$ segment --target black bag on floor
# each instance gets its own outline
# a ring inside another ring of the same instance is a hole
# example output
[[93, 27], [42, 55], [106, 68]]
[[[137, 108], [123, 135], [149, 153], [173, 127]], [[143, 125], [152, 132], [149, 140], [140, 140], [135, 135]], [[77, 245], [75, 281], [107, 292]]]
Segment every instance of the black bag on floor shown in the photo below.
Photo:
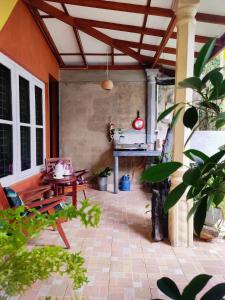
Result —
[[[168, 237], [168, 214], [165, 214], [163, 210], [164, 203], [166, 198], [169, 193], [171, 183], [170, 179], [166, 179], [166, 180], [152, 185], [152, 200], [151, 198], [152, 206], [152, 237], [154, 241], [160, 241]], [[165, 162], [171, 161], [171, 156], [173, 141], [173, 132], [170, 126], [167, 131], [165, 142], [164, 141], [161, 157], [160, 163]]]

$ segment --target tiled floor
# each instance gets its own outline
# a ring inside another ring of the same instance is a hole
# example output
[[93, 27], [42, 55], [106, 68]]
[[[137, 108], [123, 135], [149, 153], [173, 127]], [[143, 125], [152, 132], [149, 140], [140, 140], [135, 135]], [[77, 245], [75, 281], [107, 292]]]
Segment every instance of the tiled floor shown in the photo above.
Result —
[[[18, 299], [45, 299], [45, 296], [50, 296], [54, 299], [111, 300], [154, 299], [158, 298], [167, 299], [158, 292], [156, 281], [163, 276], [168, 276], [176, 281], [181, 290], [193, 276], [202, 273], [213, 274], [212, 284], [225, 281], [225, 240], [219, 240], [209, 243], [195, 242], [194, 248], [189, 249], [179, 248], [173, 248], [165, 243], [151, 243], [150, 237], [149, 215], [145, 215], [145, 206], [149, 201], [149, 196], [140, 190], [135, 190], [131, 192], [120, 192], [117, 196], [110, 192], [100, 192], [90, 189], [87, 193], [92, 200], [100, 203], [103, 211], [100, 226], [95, 229], [84, 229], [77, 220], [63, 224], [72, 247], [72, 251], [81, 250], [86, 260], [86, 266], [88, 270], [89, 283], [80, 290], [73, 292], [69, 279], [55, 276], [44, 282], [35, 283], [32, 289]], [[49, 244], [64, 245], [56, 232], [46, 231], [36, 241], [37, 245]]]

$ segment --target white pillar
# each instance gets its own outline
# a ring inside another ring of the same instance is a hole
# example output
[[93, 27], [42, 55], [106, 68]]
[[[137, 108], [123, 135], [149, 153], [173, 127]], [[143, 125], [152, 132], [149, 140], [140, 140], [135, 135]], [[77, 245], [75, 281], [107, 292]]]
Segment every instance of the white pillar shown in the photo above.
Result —
[[[192, 101], [192, 91], [188, 89], [178, 89], [178, 83], [184, 79], [193, 76], [194, 57], [195, 33], [196, 22], [195, 17], [200, 0], [177, 0], [175, 3], [175, 11], [177, 18], [177, 39], [176, 62], [176, 76], [175, 99], [175, 103]], [[191, 219], [187, 222], [187, 215], [192, 205], [192, 203], [186, 201], [186, 197], [184, 195], [175, 207], [173, 207], [169, 212], [169, 236], [172, 246], [180, 247], [181, 246], [188, 247], [193, 245], [193, 220]], [[183, 154], [185, 141], [189, 132], [183, 127], [182, 117], [180, 117], [175, 127], [174, 134], [174, 154], [173, 158], [175, 161], [179, 161], [185, 164], [186, 160]], [[183, 170], [178, 170], [172, 178], [172, 189], [182, 181]]]
[[158, 73], [158, 69], [146, 69], [145, 72], [146, 72], [147, 80], [147, 131], [147, 144], [150, 144], [152, 149], [154, 148], [154, 144], [156, 139], [157, 119], [157, 101], [156, 82], [156, 78]]

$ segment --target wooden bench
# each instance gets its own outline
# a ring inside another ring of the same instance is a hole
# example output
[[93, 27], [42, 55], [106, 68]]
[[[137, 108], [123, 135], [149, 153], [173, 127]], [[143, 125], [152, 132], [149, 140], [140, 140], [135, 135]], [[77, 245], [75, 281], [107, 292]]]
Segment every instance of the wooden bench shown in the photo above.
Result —
[[[18, 195], [22, 200], [23, 201], [25, 206], [29, 208], [34, 208], [38, 210], [39, 212], [44, 213], [53, 214], [56, 210], [56, 208], [60, 203], [65, 202], [65, 197], [60, 195], [61, 196], [47, 197], [46, 199], [46, 195], [50, 193], [51, 187], [52, 186], [46, 185], [42, 186], [38, 186], [37, 188], [30, 189], [27, 189], [18, 193]], [[0, 209], [3, 210], [9, 209], [11, 207], [8, 199], [3, 188], [0, 183]], [[62, 239], [65, 245], [69, 250], [70, 246], [64, 231], [62, 227], [62, 223], [66, 221], [63, 219], [58, 219], [56, 222], [56, 228]]]

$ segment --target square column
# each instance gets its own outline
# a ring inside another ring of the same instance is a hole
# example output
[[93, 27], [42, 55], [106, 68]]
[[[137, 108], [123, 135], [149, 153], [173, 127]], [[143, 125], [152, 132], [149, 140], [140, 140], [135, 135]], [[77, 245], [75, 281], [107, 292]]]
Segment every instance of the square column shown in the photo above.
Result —
[[[188, 77], [193, 76], [194, 59], [195, 33], [196, 22], [195, 17], [200, 0], [177, 0], [174, 4], [174, 8], [177, 18], [177, 37], [176, 60], [176, 70], [175, 103], [184, 102], [192, 102], [192, 91], [188, 89], [181, 89], [178, 87], [178, 83]], [[193, 245], [193, 219], [187, 220], [187, 215], [192, 205], [191, 201], [186, 201], [186, 197], [184, 195], [180, 200], [169, 212], [169, 236], [172, 246], [181, 247], [189, 247]], [[188, 162], [183, 154], [184, 148], [184, 144], [190, 131], [185, 128], [183, 124], [182, 115], [181, 115], [174, 129], [174, 149], [173, 160], [178, 161], [186, 165]], [[185, 170], [179, 170], [172, 176], [172, 189], [182, 182], [182, 177]]]
[[159, 69], [146, 69], [145, 72], [146, 72], [147, 82], [147, 103], [146, 107], [147, 111], [146, 113], [147, 117], [147, 122], [146, 126], [147, 132], [146, 139], [146, 143], [151, 145], [151, 149], [153, 150], [156, 139], [157, 119], [157, 99], [156, 82], [156, 78], [158, 74]]

